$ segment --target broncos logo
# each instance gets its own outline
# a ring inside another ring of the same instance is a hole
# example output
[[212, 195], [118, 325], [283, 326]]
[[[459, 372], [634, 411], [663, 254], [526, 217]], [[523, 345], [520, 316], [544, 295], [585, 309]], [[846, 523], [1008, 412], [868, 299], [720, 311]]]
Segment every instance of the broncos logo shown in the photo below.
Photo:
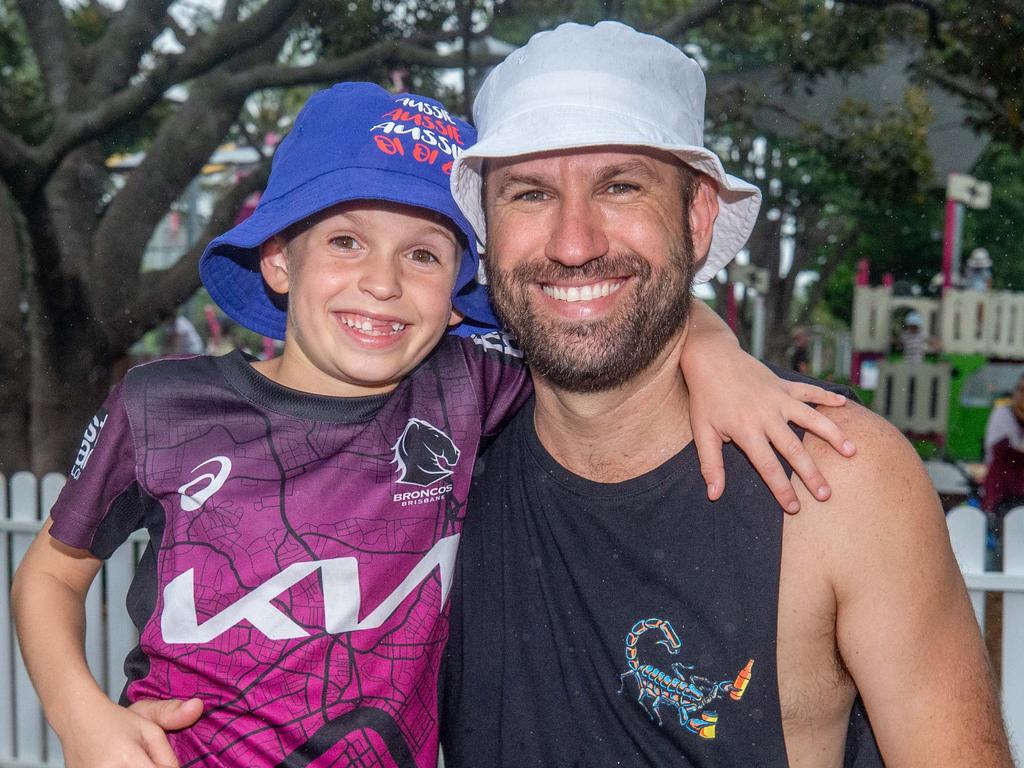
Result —
[[396, 482], [426, 487], [449, 477], [460, 456], [460, 451], [446, 434], [427, 422], [416, 418], [411, 418], [399, 438], [392, 447], [394, 454], [391, 464], [397, 464], [400, 475]]

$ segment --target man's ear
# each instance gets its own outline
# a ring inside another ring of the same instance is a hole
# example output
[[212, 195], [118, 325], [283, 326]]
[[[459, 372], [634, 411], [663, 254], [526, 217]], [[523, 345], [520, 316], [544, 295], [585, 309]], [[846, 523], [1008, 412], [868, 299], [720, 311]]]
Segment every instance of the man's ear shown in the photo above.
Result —
[[261, 244], [259, 254], [261, 274], [266, 283], [276, 294], [288, 294], [289, 278], [288, 261], [285, 240], [280, 235], [276, 235]]
[[701, 261], [707, 254], [712, 240], [714, 224], [719, 212], [719, 200], [717, 186], [713, 180], [706, 176], [701, 175], [698, 180], [698, 184], [689, 212], [690, 226], [696, 258]]

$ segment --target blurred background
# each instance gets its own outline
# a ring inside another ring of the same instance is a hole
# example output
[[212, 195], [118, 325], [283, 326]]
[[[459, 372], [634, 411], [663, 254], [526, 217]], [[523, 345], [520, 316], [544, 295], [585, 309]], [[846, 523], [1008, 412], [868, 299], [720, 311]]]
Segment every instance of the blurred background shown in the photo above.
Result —
[[[251, 209], [266, 178], [269, 157], [311, 91], [339, 80], [362, 79], [439, 97], [455, 111], [468, 116], [476, 89], [489, 68], [535, 32], [566, 20], [618, 19], [671, 40], [702, 63], [709, 83], [706, 139], [731, 171], [761, 185], [766, 199], [748, 251], [702, 295], [730, 322], [748, 350], [782, 366], [801, 361], [812, 375], [860, 383], [861, 363], [869, 363], [865, 400], [876, 390], [877, 361], [898, 351], [909, 299], [940, 299], [951, 172], [990, 186], [981, 206], [960, 205], [951, 286], [961, 287], [970, 253], [982, 248], [988, 261], [986, 290], [1002, 293], [1024, 283], [1024, 126], [1024, 9], [1019, 0], [942, 1], [718, 0], [547, 3], [530, 0], [405, 2], [389, 0], [0, 0], [0, 471], [66, 471], [96, 406], [129, 363], [162, 354], [245, 347], [260, 356], [274, 348], [217, 315], [199, 286], [196, 261], [205, 243]], [[930, 360], [950, 362], [951, 378], [942, 437], [959, 459], [981, 460], [983, 425], [994, 398], [1012, 390], [1014, 371], [992, 377], [966, 401], [958, 400], [962, 383], [989, 360], [1024, 361], [1024, 333], [999, 350], [948, 346], [940, 312], [927, 310]], [[884, 288], [890, 301], [874, 295], [872, 328], [855, 333], [855, 283]]]
[[[760, 185], [765, 201], [747, 250], [698, 295], [725, 317], [747, 350], [773, 364], [855, 386], [863, 401], [905, 431], [926, 461], [951, 521], [953, 540], [1006, 690], [1024, 686], [1024, 513], [1009, 515], [1024, 495], [1024, 298], [1024, 2], [1017, 0], [646, 0], [629, 2], [502, 0], [0, 0], [0, 474], [15, 480], [0, 484], [0, 610], [6, 613], [6, 580], [78, 450], [83, 429], [111, 386], [135, 363], [167, 354], [221, 353], [238, 347], [265, 358], [277, 347], [219, 314], [199, 284], [197, 261], [207, 241], [253, 210], [275, 148], [310, 92], [340, 80], [372, 80], [390, 89], [434, 95], [466, 117], [487, 70], [532, 34], [567, 20], [618, 19], [673, 42], [701, 63], [708, 81], [706, 140], [731, 172]], [[37, 722], [7, 626], [0, 635], [0, 764], [25, 766], [59, 759], [59, 749]], [[105, 628], [112, 638], [93, 649], [105, 683], [116, 694], [122, 630]], [[1024, 731], [1024, 700], [1006, 700]], [[109, 576], [104, 601], [114, 600], [120, 582]]]

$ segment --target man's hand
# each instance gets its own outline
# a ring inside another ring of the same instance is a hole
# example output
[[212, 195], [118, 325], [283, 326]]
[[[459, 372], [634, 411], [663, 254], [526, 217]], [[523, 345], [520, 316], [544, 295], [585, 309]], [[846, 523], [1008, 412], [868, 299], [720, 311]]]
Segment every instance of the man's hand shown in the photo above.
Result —
[[88, 718], [70, 724], [70, 729], [62, 737], [65, 765], [70, 768], [178, 768], [179, 764], [166, 738], [165, 731], [183, 728], [195, 722], [202, 711], [202, 702], [196, 698], [191, 700], [141, 701], [126, 709], [111, 702], [90, 709]]

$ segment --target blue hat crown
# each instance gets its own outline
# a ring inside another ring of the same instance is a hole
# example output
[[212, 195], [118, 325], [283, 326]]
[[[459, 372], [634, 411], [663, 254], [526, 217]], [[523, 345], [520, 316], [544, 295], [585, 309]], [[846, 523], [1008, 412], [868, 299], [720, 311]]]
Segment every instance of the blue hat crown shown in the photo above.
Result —
[[453, 305], [482, 326], [496, 326], [483, 287], [475, 282], [479, 261], [474, 230], [451, 197], [449, 178], [454, 160], [476, 140], [475, 131], [468, 123], [451, 115], [438, 100], [410, 94], [393, 94], [371, 83], [342, 83], [313, 94], [299, 113], [293, 127], [277, 149], [267, 186], [253, 214], [210, 243], [200, 260], [200, 275], [212, 298], [233, 320], [258, 333], [280, 339], [285, 336], [286, 312], [283, 302], [266, 287], [259, 269], [259, 245], [291, 225], [339, 203], [356, 200], [379, 200], [427, 209], [445, 216], [464, 237], [466, 244], [453, 292]]

